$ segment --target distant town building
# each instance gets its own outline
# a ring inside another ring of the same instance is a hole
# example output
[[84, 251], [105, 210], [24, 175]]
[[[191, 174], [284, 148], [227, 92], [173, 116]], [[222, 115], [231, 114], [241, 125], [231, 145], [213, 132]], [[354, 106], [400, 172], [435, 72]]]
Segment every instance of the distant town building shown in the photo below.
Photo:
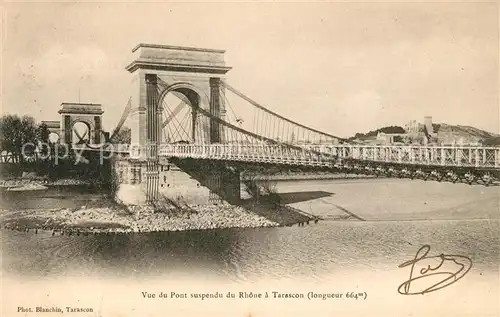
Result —
[[406, 130], [408, 134], [413, 134], [417, 135], [419, 126], [416, 120], [410, 120], [405, 127], [405, 131]]
[[387, 133], [379, 132], [375, 139], [368, 140], [363, 143], [381, 145], [400, 144], [436, 145], [480, 145], [485, 136], [472, 127], [447, 125], [448, 124], [442, 124], [434, 125], [431, 116], [425, 116], [423, 123], [419, 123], [415, 120], [410, 121], [404, 126], [405, 133]]
[[404, 143], [404, 138], [406, 138], [407, 134], [405, 133], [387, 133], [379, 132], [377, 135], [376, 139], [377, 143], [382, 144], [389, 144]]
[[395, 144], [417, 144], [421, 145], [436, 144], [437, 142], [437, 134], [435, 133], [433, 128], [432, 117], [426, 116], [423, 124], [419, 124], [416, 120], [412, 120], [407, 123], [404, 128], [405, 132], [403, 133], [387, 133], [379, 132], [377, 135], [375, 140], [371, 140], [370, 144], [386, 145]]

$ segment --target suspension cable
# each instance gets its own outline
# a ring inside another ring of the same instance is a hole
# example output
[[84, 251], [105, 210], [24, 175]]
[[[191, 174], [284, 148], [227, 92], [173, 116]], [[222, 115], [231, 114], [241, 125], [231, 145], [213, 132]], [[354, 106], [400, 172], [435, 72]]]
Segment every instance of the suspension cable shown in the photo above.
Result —
[[303, 125], [297, 122], [293, 121], [278, 114], [261, 105], [233, 87], [227, 83], [226, 82], [222, 82], [223, 85], [229, 90], [238, 96], [255, 106], [270, 114], [275, 116], [281, 119], [298, 126], [302, 128], [316, 132], [325, 136], [343, 141], [347, 141], [347, 139], [346, 139], [329, 134]]

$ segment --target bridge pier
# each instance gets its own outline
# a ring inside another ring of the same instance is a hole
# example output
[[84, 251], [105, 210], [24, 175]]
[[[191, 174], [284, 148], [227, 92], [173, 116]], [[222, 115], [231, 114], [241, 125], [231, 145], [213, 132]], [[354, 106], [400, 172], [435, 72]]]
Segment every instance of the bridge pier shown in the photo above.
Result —
[[147, 205], [147, 200], [146, 161], [142, 160], [126, 159], [121, 160], [117, 160], [113, 162], [113, 168], [112, 172], [114, 192], [114, 199], [118, 202], [127, 205]]
[[[232, 68], [225, 66], [224, 55], [224, 50], [209, 49], [147, 44], [139, 44], [132, 51], [136, 57], [126, 68], [132, 75], [132, 95], [130, 100], [131, 112], [134, 121], [131, 128], [131, 135], [132, 143], [141, 146], [152, 146], [152, 150], [141, 154], [143, 159], [149, 160], [147, 195], [149, 201], [153, 202], [156, 198], [156, 191], [162, 187], [158, 182], [154, 162], [159, 158], [155, 147], [162, 143], [162, 134], [167, 142], [196, 142], [223, 143], [225, 139], [224, 133], [219, 121], [212, 118], [207, 129], [208, 139], [203, 130], [203, 122], [198, 122], [198, 111], [206, 111], [217, 118], [223, 120], [225, 111], [224, 82], [225, 74]], [[165, 99], [168, 93], [171, 93], [190, 105], [192, 109], [191, 129], [183, 132], [190, 135], [179, 134], [179, 126], [175, 127], [169, 123], [171, 119], [163, 118], [163, 114], [172, 115], [177, 110], [170, 108]], [[174, 129], [163, 128], [168, 125]]]
[[[197, 205], [212, 205], [226, 201], [232, 204], [240, 203], [241, 195], [240, 172], [219, 162], [215, 162], [192, 160], [174, 160], [161, 160], [158, 165], [157, 179], [158, 194], [154, 201], [169, 202], [172, 206]], [[136, 160], [127, 158], [115, 161], [113, 171], [115, 186], [115, 200], [126, 205], [146, 205], [152, 200], [149, 196], [151, 183], [151, 168], [147, 160]]]

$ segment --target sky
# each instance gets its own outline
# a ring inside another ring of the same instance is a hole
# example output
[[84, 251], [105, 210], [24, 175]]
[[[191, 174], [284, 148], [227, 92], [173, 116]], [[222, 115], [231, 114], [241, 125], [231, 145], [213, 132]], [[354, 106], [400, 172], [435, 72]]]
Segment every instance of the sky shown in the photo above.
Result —
[[496, 133], [500, 132], [498, 99], [499, 77], [498, 10], [495, 3], [250, 3], [122, 3], [6, 3], [2, 10], [1, 112], [33, 115], [38, 120], [59, 120], [58, 111], [62, 102], [84, 102], [101, 103], [105, 110], [103, 122], [107, 131], [114, 128], [130, 95], [131, 74], [124, 67], [131, 62], [132, 48], [139, 43], [148, 43], [226, 49], [226, 64], [234, 68], [227, 75], [228, 83], [269, 108], [291, 119], [325, 132], [344, 137], [389, 125], [403, 125], [410, 120], [423, 121], [423, 116], [432, 116], [434, 122], [475, 126]]

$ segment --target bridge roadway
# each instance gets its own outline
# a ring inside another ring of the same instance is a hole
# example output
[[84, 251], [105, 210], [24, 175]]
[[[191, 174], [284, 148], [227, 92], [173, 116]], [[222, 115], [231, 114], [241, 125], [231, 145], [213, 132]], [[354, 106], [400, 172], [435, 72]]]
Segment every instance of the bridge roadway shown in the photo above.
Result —
[[[424, 166], [469, 167], [481, 169], [500, 169], [500, 147], [454, 146], [380, 146], [358, 145], [308, 145], [300, 146], [302, 150], [291, 148], [286, 145], [281, 146], [277, 145], [215, 144], [160, 144], [159, 149], [159, 155], [163, 156], [185, 158], [216, 159], [242, 161], [276, 163], [297, 165], [330, 166], [334, 163], [339, 163], [343, 160], [420, 165]], [[148, 147], [128, 144], [120, 144], [103, 147], [88, 148], [84, 145], [74, 145], [73, 148], [81, 150], [85, 149], [89, 150], [130, 154], [131, 157], [139, 158], [147, 153]]]
[[[253, 163], [264, 163], [282, 165], [315, 167], [322, 168], [332, 168], [371, 174], [381, 174], [388, 176], [417, 178], [446, 179], [470, 183], [478, 179], [488, 184], [497, 177], [495, 176], [500, 170], [500, 148], [494, 147], [460, 146], [426, 146], [404, 145], [379, 146], [359, 145], [314, 145], [292, 146], [284, 144], [160, 144], [158, 150], [159, 157], [168, 157], [231, 161]], [[152, 147], [142, 146], [120, 145], [111, 145], [105, 150], [125, 154], [133, 158], [147, 157], [146, 153]]]
[[161, 144], [159, 150], [159, 155], [167, 157], [188, 158], [271, 164], [314, 167], [333, 169], [346, 172], [387, 176], [392, 177], [457, 182], [471, 184], [475, 183], [485, 185], [500, 185], [499, 170], [500, 148], [487, 147], [423, 146], [374, 146], [352, 145], [318, 145], [300, 149], [285, 146], [273, 145], [210, 144], [204, 145], [189, 144], [183, 145]]
[[[454, 146], [417, 146], [411, 145], [389, 146], [351, 145], [308, 145], [291, 147], [287, 145], [245, 144], [161, 144], [158, 151], [160, 156], [187, 158], [242, 161], [297, 165], [323, 166], [328, 167], [346, 161], [354, 161], [388, 163], [423, 166], [450, 167], [467, 167], [479, 169], [500, 170], [500, 147]], [[130, 156], [136, 158], [143, 157], [148, 150], [148, 146], [137, 146], [126, 144], [120, 144], [90, 150], [130, 154]], [[85, 145], [75, 145], [74, 149], [84, 149]]]

